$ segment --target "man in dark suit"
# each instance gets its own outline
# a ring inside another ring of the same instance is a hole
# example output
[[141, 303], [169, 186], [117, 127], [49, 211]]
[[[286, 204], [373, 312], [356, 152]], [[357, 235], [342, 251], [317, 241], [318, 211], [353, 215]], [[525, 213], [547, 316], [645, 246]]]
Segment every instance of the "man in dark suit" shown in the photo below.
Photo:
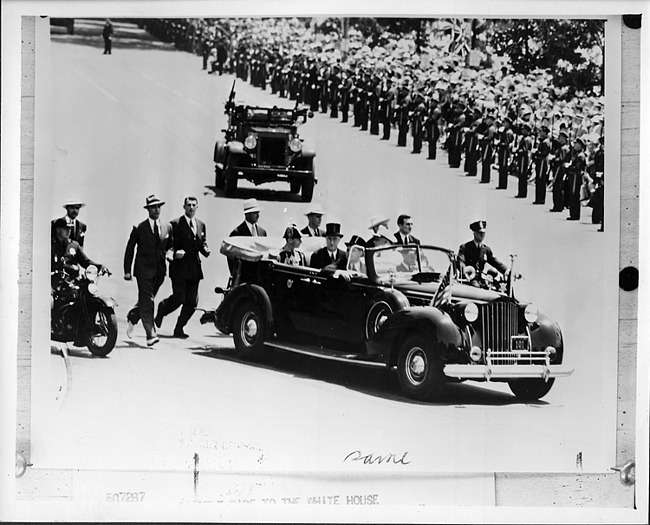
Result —
[[319, 205], [314, 203], [306, 214], [308, 221], [308, 225], [300, 231], [303, 235], [311, 237], [314, 236], [318, 236], [322, 237], [325, 233], [320, 226], [322, 221], [322, 217], [324, 213]]
[[310, 261], [310, 267], [322, 269], [328, 267], [334, 270], [341, 268], [345, 269], [347, 264], [347, 259], [346, 252], [338, 248], [338, 244], [343, 236], [340, 231], [340, 224], [336, 223], [328, 223], [325, 230], [326, 246], [320, 249], [313, 254]]
[[402, 214], [398, 216], [397, 222], [399, 229], [394, 235], [396, 240], [395, 244], [420, 244], [420, 240], [411, 234], [413, 225], [412, 217], [406, 214]]
[[133, 280], [131, 270], [133, 262], [135, 249], [137, 245], [133, 275], [137, 279], [138, 291], [138, 300], [136, 304], [127, 314], [127, 336], [131, 338], [134, 327], [141, 319], [145, 329], [148, 347], [159, 342], [154, 325], [154, 301], [156, 293], [162, 284], [166, 273], [166, 253], [173, 248], [173, 232], [170, 224], [160, 221], [160, 210], [164, 202], [159, 200], [155, 195], [151, 195], [146, 198], [146, 203], [144, 207], [148, 213], [148, 218], [133, 228], [126, 247], [124, 259], [124, 279], [128, 281]]
[[170, 276], [172, 283], [172, 295], [159, 303], [157, 314], [154, 321], [157, 328], [161, 327], [164, 316], [170, 314], [182, 305], [181, 311], [173, 333], [174, 337], [185, 339], [189, 336], [182, 330], [193, 314], [198, 302], [198, 291], [199, 283], [203, 276], [201, 262], [199, 254], [207, 257], [211, 254], [206, 241], [206, 228], [204, 223], [195, 217], [198, 206], [198, 199], [193, 196], [187, 196], [184, 201], [184, 215], [171, 221], [173, 237], [173, 249], [174, 253], [169, 269]]
[[[85, 203], [73, 199], [68, 201], [64, 206], [67, 212], [63, 219], [65, 219], [70, 228], [70, 234], [69, 239], [78, 243], [83, 248], [87, 226], [77, 219], [81, 207], [85, 206]], [[51, 222], [51, 237], [53, 242], [57, 238], [57, 234], [55, 226], [56, 219]]]
[[261, 227], [258, 224], [261, 208], [256, 199], [252, 198], [246, 200], [243, 205], [245, 220], [233, 230], [230, 234], [231, 237], [238, 236], [258, 236], [263, 237], [267, 236], [267, 232]]
[[476, 282], [481, 281], [484, 268], [486, 263], [492, 266], [502, 274], [506, 274], [508, 270], [506, 266], [494, 256], [492, 250], [488, 246], [483, 243], [485, 236], [487, 222], [482, 220], [470, 223], [470, 228], [473, 233], [474, 239], [460, 246], [458, 253], [458, 258], [461, 274], [467, 278]]

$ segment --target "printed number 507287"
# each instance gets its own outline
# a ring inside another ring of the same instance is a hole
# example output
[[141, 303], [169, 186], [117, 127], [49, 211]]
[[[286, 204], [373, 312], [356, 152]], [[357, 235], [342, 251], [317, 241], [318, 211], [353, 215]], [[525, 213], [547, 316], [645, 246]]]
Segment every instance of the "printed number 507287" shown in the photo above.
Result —
[[106, 501], [111, 502], [142, 502], [145, 496], [145, 492], [116, 492], [114, 493], [106, 493]]

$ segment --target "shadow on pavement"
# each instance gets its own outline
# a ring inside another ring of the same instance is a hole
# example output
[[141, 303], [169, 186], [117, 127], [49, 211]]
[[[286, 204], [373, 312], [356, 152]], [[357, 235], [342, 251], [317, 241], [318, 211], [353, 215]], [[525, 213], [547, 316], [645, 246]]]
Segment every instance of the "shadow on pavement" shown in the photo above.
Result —
[[251, 366], [291, 374], [293, 376], [331, 383], [365, 394], [389, 400], [418, 405], [445, 406], [462, 404], [469, 405], [501, 406], [510, 405], [548, 405], [543, 400], [533, 403], [521, 401], [513, 395], [486, 389], [478, 385], [453, 383], [448, 384], [440, 398], [435, 402], [419, 402], [406, 398], [401, 392], [395, 374], [387, 370], [362, 367], [274, 350], [269, 352], [262, 362], [255, 362], [244, 361], [238, 358], [234, 349], [216, 348], [208, 351], [193, 351], [194, 355], [240, 363], [244, 366]]
[[[177, 51], [173, 44], [160, 41], [134, 23], [121, 22], [117, 19], [111, 19], [114, 31], [113, 40], [113, 54], [118, 53], [122, 49]], [[50, 36], [52, 42], [93, 47], [103, 52], [104, 46], [104, 41], [102, 37], [102, 30], [106, 19], [84, 19], [76, 18], [74, 22], [74, 35], [67, 34], [66, 28], [58, 26], [50, 26]]]
[[[295, 202], [302, 202], [301, 196], [290, 191], [281, 191], [269, 189], [265, 189], [263, 186], [258, 188], [239, 188], [235, 196], [231, 198], [238, 199], [244, 199], [255, 198], [260, 201], [272, 201]], [[215, 186], [205, 186], [208, 191], [204, 192], [204, 196], [208, 196], [212, 193], [214, 197], [227, 199], [232, 197], [227, 197], [224, 190], [217, 189]]]

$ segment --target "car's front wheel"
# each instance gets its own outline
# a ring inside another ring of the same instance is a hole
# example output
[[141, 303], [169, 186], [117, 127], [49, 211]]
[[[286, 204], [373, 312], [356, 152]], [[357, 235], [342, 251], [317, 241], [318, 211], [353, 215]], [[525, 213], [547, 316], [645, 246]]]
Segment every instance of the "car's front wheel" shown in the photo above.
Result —
[[235, 157], [229, 159], [227, 167], [225, 170], [225, 177], [224, 186], [225, 192], [227, 196], [234, 196], [237, 190], [238, 182], [238, 163]]
[[523, 379], [518, 379], [509, 381], [508, 384], [511, 390], [516, 397], [526, 401], [535, 401], [540, 399], [546, 395], [551, 389], [555, 380], [554, 378], [550, 378], [546, 381], [541, 378], [527, 378]]
[[237, 310], [234, 318], [233, 329], [233, 337], [236, 349], [241, 354], [243, 358], [250, 360], [258, 360], [262, 357], [264, 350], [264, 342], [266, 335], [266, 323], [264, 315], [261, 309], [255, 304], [251, 302], [247, 302]]
[[444, 384], [444, 379], [441, 360], [430, 343], [422, 335], [416, 334], [407, 337], [401, 345], [398, 354], [397, 372], [400, 388], [405, 395], [413, 399], [429, 401], [433, 400], [441, 394]]

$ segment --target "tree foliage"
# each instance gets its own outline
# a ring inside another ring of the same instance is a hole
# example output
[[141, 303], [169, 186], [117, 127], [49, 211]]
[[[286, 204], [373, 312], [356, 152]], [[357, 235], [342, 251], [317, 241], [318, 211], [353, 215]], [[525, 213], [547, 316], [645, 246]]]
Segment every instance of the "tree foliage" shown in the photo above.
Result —
[[514, 71], [525, 74], [535, 69], [547, 69], [553, 73], [557, 87], [567, 87], [577, 90], [591, 90], [595, 86], [602, 86], [603, 77], [602, 60], [604, 48], [604, 22], [597, 20], [522, 19], [492, 21], [488, 30], [489, 40], [497, 55], [507, 55], [510, 59]]

